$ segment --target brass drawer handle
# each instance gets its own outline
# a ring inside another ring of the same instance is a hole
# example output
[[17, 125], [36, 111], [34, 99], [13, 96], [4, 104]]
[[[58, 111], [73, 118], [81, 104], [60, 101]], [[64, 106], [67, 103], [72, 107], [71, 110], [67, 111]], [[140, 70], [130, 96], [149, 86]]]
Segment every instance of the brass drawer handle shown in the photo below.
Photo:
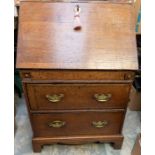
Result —
[[52, 94], [54, 95], [46, 95], [46, 97], [48, 100], [49, 101], [55, 103], [61, 101], [61, 100], [64, 96], [64, 94], [60, 94], [58, 95], [56, 94]]
[[92, 124], [95, 128], [101, 128], [105, 127], [108, 123], [107, 121], [99, 121], [97, 122], [93, 121]]
[[107, 102], [109, 99], [110, 101], [110, 99], [112, 95], [110, 94], [94, 94], [95, 99], [99, 102]]
[[66, 123], [66, 122], [58, 120], [51, 122], [47, 125], [50, 127], [56, 128], [60, 128], [64, 126]]

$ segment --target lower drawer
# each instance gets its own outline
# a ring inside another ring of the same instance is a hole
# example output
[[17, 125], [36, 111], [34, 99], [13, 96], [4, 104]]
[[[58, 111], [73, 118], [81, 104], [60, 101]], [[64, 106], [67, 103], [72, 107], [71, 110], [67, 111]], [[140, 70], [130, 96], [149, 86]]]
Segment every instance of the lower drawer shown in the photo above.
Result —
[[101, 111], [97, 112], [93, 112], [89, 111], [90, 112], [65, 112], [61, 113], [41, 114], [32, 114], [31, 116], [33, 129], [34, 131], [34, 137], [38, 136], [43, 137], [53, 136], [55, 137], [59, 136], [84, 135], [102, 135], [119, 134], [121, 131], [122, 124], [124, 119], [124, 113], [123, 111], [119, 112], [105, 112]]

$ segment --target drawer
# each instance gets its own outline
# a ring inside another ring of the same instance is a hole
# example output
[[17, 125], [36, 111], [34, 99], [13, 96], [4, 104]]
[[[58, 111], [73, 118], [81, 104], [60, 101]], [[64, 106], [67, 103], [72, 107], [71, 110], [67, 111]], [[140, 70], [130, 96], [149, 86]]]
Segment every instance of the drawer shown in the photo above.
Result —
[[134, 72], [130, 71], [106, 71], [84, 70], [49, 70], [25, 70], [21, 71], [21, 77], [22, 79], [37, 80], [132, 80], [134, 77]]
[[31, 109], [34, 110], [45, 110], [72, 109], [86, 109], [115, 108], [125, 108], [128, 101], [130, 86], [129, 84], [27, 84], [27, 91]]
[[40, 114], [32, 114], [31, 118], [34, 132], [34, 136], [43, 136], [43, 137], [47, 136], [52, 136], [56, 137], [57, 136], [86, 135], [98, 135], [103, 134], [107, 135], [112, 134], [119, 134], [121, 131], [121, 129], [124, 117], [124, 112], [72, 112], [66, 113], [68, 112], [64, 113], [60, 113]]

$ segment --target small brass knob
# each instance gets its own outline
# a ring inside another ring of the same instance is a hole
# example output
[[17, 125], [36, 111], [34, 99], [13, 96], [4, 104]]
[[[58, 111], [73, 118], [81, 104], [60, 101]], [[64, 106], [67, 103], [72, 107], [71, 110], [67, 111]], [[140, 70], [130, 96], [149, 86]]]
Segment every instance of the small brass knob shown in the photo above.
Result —
[[26, 78], [30, 78], [31, 77], [30, 73], [24, 73], [24, 77]]
[[126, 73], [124, 76], [124, 80], [132, 80], [134, 77], [134, 75], [129, 73]]

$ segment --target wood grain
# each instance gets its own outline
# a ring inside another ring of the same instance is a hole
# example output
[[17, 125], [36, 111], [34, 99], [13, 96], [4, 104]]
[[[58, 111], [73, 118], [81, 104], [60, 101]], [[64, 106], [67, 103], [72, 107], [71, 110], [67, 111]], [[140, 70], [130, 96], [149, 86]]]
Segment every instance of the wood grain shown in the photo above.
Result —
[[[97, 3], [60, 3], [22, 2], [21, 7], [19, 21], [20, 19], [19, 28], [18, 45], [17, 64], [17, 68], [53, 69], [94, 69], [113, 70], [111, 69], [120, 70], [135, 70], [138, 68], [137, 61], [137, 55], [134, 29], [135, 29], [132, 6], [127, 4], [109, 4], [102, 3], [98, 5]], [[74, 12], [73, 10], [76, 4], [79, 4], [82, 10], [80, 17], [82, 24], [82, 30], [77, 32], [73, 30], [73, 22]]]

